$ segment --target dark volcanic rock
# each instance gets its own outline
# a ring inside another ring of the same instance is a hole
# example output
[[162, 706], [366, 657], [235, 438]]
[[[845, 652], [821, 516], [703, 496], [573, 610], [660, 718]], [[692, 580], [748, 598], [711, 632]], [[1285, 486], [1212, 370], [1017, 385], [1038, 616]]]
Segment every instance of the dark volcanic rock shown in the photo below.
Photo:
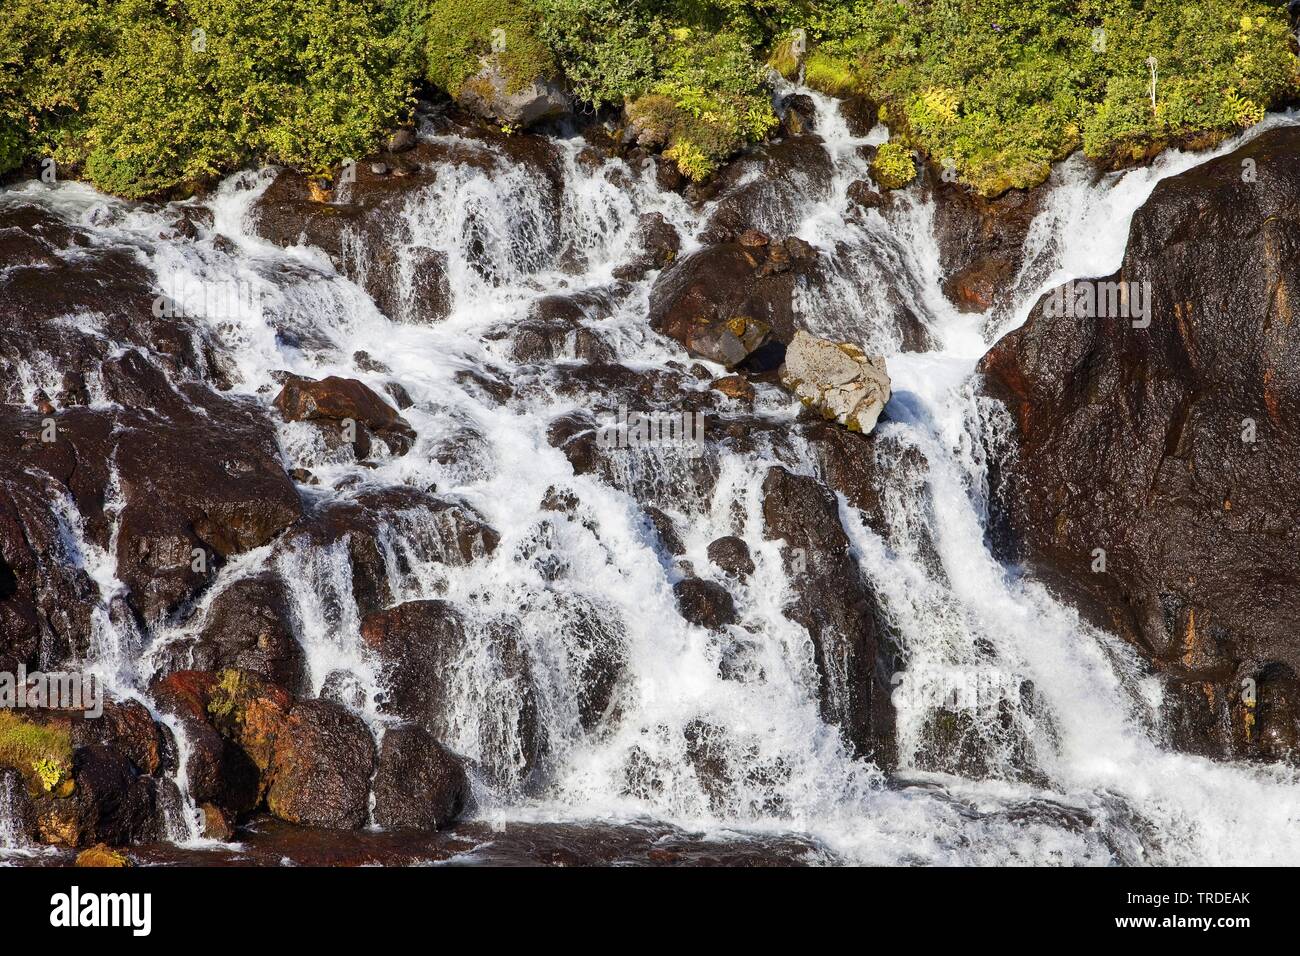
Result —
[[613, 350], [585, 323], [605, 318], [612, 314], [614, 298], [612, 290], [587, 290], [573, 295], [552, 294], [537, 300], [525, 320], [491, 330], [486, 337], [490, 339], [509, 339], [512, 343], [510, 356], [516, 363], [529, 364], [559, 360], [580, 360], [586, 362], [608, 362], [614, 359]]
[[711, 246], [683, 258], [661, 274], [651, 290], [650, 319], [652, 328], [677, 340], [695, 355], [732, 367], [744, 363], [747, 368], [765, 370], [777, 367], [796, 328], [793, 295], [798, 278], [816, 270], [817, 252], [798, 239], [758, 246], [732, 242]]
[[[510, 787], [525, 783], [543, 758], [544, 744], [527, 654], [509, 624], [467, 622], [452, 604], [441, 599], [410, 602], [369, 615], [362, 623], [362, 637], [385, 663], [387, 691], [381, 703], [387, 712], [430, 729], [439, 739], [447, 739], [453, 730], [454, 706], [466, 694], [477, 696], [484, 728], [481, 738], [483, 770], [495, 785]], [[487, 642], [490, 676], [476, 670], [476, 659], [484, 656], [483, 642]], [[478, 683], [488, 678], [491, 687]]]
[[[556, 149], [545, 137], [528, 135], [510, 136], [469, 122], [455, 111], [437, 116], [438, 132], [456, 133], [456, 142], [419, 142], [397, 154], [387, 154], [379, 172], [369, 163], [357, 163], [348, 183], [340, 182], [323, 198], [309, 176], [289, 170], [281, 171], [253, 208], [253, 228], [266, 239], [286, 247], [304, 243], [321, 248], [344, 275], [360, 284], [385, 314], [396, 321], [422, 323], [441, 321], [452, 307], [445, 252], [428, 246], [413, 231], [407, 208], [425, 188], [435, 187], [439, 179], [456, 176], [458, 167], [494, 175], [506, 161], [520, 166], [530, 175], [532, 186], [547, 218], [560, 217], [563, 180]], [[470, 264], [489, 278], [496, 264], [491, 261], [493, 253], [478, 242], [482, 254]], [[481, 240], [484, 225], [474, 213], [466, 217], [467, 238]], [[558, 236], [559, 229], [547, 229], [544, 234]], [[549, 253], [560, 252], [557, 239]]]
[[[981, 363], [987, 386], [1012, 412], [1017, 450], [1000, 461], [1003, 543], [1079, 604], [1086, 616], [1135, 642], [1174, 683], [1171, 725], [1176, 744], [1204, 753], [1276, 758], [1278, 742], [1293, 738], [1299, 714], [1292, 682], [1300, 667], [1300, 588], [1300, 508], [1293, 490], [1300, 465], [1300, 335], [1292, 318], [1300, 302], [1300, 130], [1272, 129], [1238, 151], [1161, 182], [1133, 219], [1122, 270], [1104, 282], [1149, 283], [1149, 327], [1135, 317], [1071, 317], [1041, 301], [1025, 325], [1000, 341]], [[1246, 159], [1257, 174], [1252, 181], [1242, 178]]]
[[186, 668], [209, 671], [236, 668], [257, 672], [295, 693], [304, 692], [307, 675], [304, 652], [295, 635], [293, 613], [288, 603], [283, 580], [274, 572], [266, 571], [237, 581], [221, 592], [213, 601], [197, 640], [183, 649], [188, 657]]
[[840, 725], [847, 742], [860, 754], [871, 755], [878, 765], [889, 768], [895, 760], [894, 719], [888, 686], [893, 669], [892, 642], [881, 623], [880, 607], [849, 549], [849, 540], [839, 520], [837, 499], [818, 479], [795, 475], [780, 466], [769, 468], [762, 488], [765, 537], [785, 540], [784, 558], [796, 597], [786, 609], [787, 616], [807, 629], [812, 640], [821, 681], [819, 700], [824, 719]]
[[935, 232], [945, 276], [943, 287], [945, 294], [961, 311], [982, 312], [1002, 302], [1024, 259], [1024, 243], [1030, 224], [1041, 209], [1045, 190], [1012, 190], [994, 199], [985, 199], [957, 183], [946, 183], [934, 176]]
[[[88, 584], [70, 559], [61, 559], [67, 544], [49, 537], [53, 519], [39, 515], [55, 497], [68, 498], [78, 511], [88, 540], [107, 550], [115, 545], [118, 577], [130, 588], [130, 603], [150, 625], [178, 610], [209, 584], [218, 565], [229, 557], [266, 544], [301, 515], [301, 506], [295, 486], [282, 467], [273, 430], [255, 402], [229, 399], [193, 383], [172, 389], [158, 368], [143, 358], [131, 363], [123, 354], [116, 368], [156, 399], [142, 399], [148, 410], [68, 408], [45, 420], [27, 413], [8, 414], [0, 410], [0, 533], [4, 533], [3, 559], [13, 572], [13, 603], [0, 611], [18, 624], [12, 634], [42, 643], [56, 656], [71, 647], [84, 653], [84, 618]], [[115, 524], [105, 512], [106, 500], [119, 498]], [[44, 557], [14, 536], [21, 533], [28, 543], [42, 543]], [[49, 603], [57, 594], [66, 600], [59, 610]]]
[[830, 158], [819, 137], [801, 136], [760, 146], [742, 155], [719, 172], [713, 185], [717, 195], [701, 238], [708, 243], [732, 242], [748, 229], [758, 229], [772, 235], [787, 235], [801, 226], [806, 200], [829, 196], [832, 174]]
[[100, 843], [119, 845], [140, 841], [150, 836], [154, 825], [156, 782], [152, 777], [141, 775], [128, 758], [115, 748], [103, 745], [94, 745], [81, 748], [74, 754], [73, 773], [76, 783], [74, 798], [76, 805], [76, 841], [71, 845], [84, 846]]
[[736, 623], [738, 618], [733, 599], [725, 587], [717, 583], [696, 578], [687, 578], [675, 584], [673, 588], [680, 614], [690, 623], [716, 631], [727, 625]]
[[375, 821], [383, 827], [434, 830], [443, 829], [456, 821], [471, 803], [472, 795], [469, 779], [462, 762], [426, 731], [418, 727], [403, 725], [386, 730], [381, 748], [375, 782]]
[[368, 457], [371, 449], [370, 434], [378, 436], [398, 456], [409, 451], [415, 439], [415, 431], [384, 399], [359, 380], [331, 376], [319, 381], [290, 375], [273, 403], [287, 421], [311, 421], [348, 439], [345, 426], [350, 422], [355, 430], [352, 440], [357, 459]]
[[[413, 574], [410, 561], [463, 566], [494, 552], [500, 536], [474, 509], [460, 499], [438, 496], [406, 485], [359, 492], [354, 498], [336, 498], [310, 514], [284, 537], [280, 546], [304, 561], [314, 548], [340, 547], [346, 551], [351, 571], [349, 594], [331, 593], [323, 595], [329, 604], [351, 600], [362, 616], [391, 604], [396, 584], [388, 578], [392, 569], [403, 575]], [[400, 528], [405, 542], [395, 569], [386, 562], [383, 540], [387, 528]]]
[[338, 828], [360, 828], [367, 820], [370, 779], [376, 764], [374, 741], [364, 721], [337, 704], [320, 699], [296, 703], [275, 739], [270, 769], [271, 781], [266, 803], [274, 815], [291, 823]]
[[739, 578], [746, 578], [755, 571], [755, 566], [747, 545], [743, 539], [733, 535], [720, 538], [710, 543], [707, 549], [707, 555], [714, 564], [729, 574]]
[[652, 270], [665, 268], [675, 261], [681, 247], [681, 238], [675, 227], [665, 219], [661, 213], [648, 213], [641, 216], [638, 224], [636, 237], [642, 248], [629, 262], [614, 269], [614, 277], [621, 280], [639, 280]]

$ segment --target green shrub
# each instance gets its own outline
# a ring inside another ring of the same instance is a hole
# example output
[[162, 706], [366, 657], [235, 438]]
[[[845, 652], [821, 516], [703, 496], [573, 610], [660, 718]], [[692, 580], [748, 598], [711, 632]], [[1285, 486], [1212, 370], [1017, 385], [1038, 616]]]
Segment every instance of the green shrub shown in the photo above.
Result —
[[892, 140], [883, 144], [878, 148], [870, 166], [872, 176], [881, 187], [887, 189], [900, 188], [915, 179], [917, 170], [911, 151], [903, 144]]
[[537, 6], [529, 0], [408, 0], [405, 8], [419, 39], [425, 79], [454, 96], [458, 94], [463, 83], [481, 70], [483, 57], [493, 57], [507, 81], [507, 90], [513, 92], [542, 77], [551, 78], [558, 73], [558, 64], [548, 45], [541, 38], [542, 18]]
[[[7, 0], [0, 28], [0, 174], [46, 154], [105, 189], [131, 198], [187, 191], [243, 163], [270, 161], [318, 174], [371, 151], [385, 130], [405, 118], [416, 83], [422, 80], [455, 95], [490, 56], [516, 89], [540, 76], [565, 75], [579, 101], [594, 107], [629, 105], [629, 116], [693, 178], [706, 178], [732, 153], [769, 135], [775, 126], [767, 79], [769, 65], [831, 95], [865, 95], [883, 106], [894, 136], [986, 195], [1042, 182], [1054, 161], [1078, 148], [1108, 166], [1130, 162], [1172, 145], [1206, 145], [1259, 121], [1264, 111], [1294, 96], [1299, 82], [1285, 11], [1266, 0]], [[812, 46], [800, 65], [791, 37], [801, 28]], [[1157, 57], [1156, 102], [1151, 101], [1147, 57]]]
[[[810, 17], [810, 34], [818, 44], [805, 69], [819, 87], [838, 94], [857, 82], [861, 91], [889, 107], [893, 130], [940, 165], [952, 163], [962, 180], [987, 196], [1040, 183], [1048, 174], [1051, 163], [1081, 146], [1089, 156], [1113, 166], [1176, 144], [1205, 145], [1259, 120], [1264, 109], [1289, 99], [1297, 90], [1296, 57], [1290, 50], [1285, 10], [1259, 0], [936, 0], [923, 4], [883, 0], [817, 3]], [[1147, 57], [1158, 59], [1157, 106], [1151, 109]]]

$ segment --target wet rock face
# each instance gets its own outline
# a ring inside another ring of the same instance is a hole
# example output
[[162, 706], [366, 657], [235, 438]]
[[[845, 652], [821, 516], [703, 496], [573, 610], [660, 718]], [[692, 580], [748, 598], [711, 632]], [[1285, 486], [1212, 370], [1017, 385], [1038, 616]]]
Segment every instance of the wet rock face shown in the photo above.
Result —
[[380, 153], [376, 162], [359, 162], [338, 177], [324, 197], [311, 177], [286, 169], [279, 172], [251, 210], [252, 228], [262, 237], [281, 246], [311, 245], [321, 250], [340, 273], [361, 286], [384, 314], [395, 321], [420, 324], [442, 321], [452, 309], [446, 253], [417, 241], [407, 211], [419, 199], [420, 192], [459, 165], [490, 172], [500, 168], [495, 157], [503, 154], [529, 172], [537, 196], [549, 213], [559, 216], [563, 179], [555, 146], [542, 136], [506, 136], [455, 110], [429, 118], [436, 133], [455, 134], [459, 142], [418, 142], [395, 153]]
[[375, 781], [375, 821], [382, 827], [439, 830], [455, 822], [472, 803], [472, 793], [469, 779], [461, 760], [445, 748], [428, 732], [418, 727], [403, 725], [385, 731]]
[[[442, 600], [413, 601], [369, 615], [362, 623], [362, 639], [385, 661], [386, 692], [381, 703], [386, 712], [431, 730], [438, 739], [447, 740], [454, 735], [456, 702], [463, 694], [489, 696], [497, 708], [480, 737], [482, 770], [495, 785], [512, 789], [527, 781], [544, 757], [544, 742], [527, 654], [509, 622], [467, 622], [454, 605]], [[483, 643], [489, 645], [490, 676], [474, 670], [476, 662], [472, 649]], [[487, 678], [492, 686], [480, 683]]]
[[214, 671], [235, 668], [256, 672], [296, 693], [306, 690], [307, 669], [303, 649], [295, 635], [293, 614], [286, 596], [286, 584], [275, 572], [263, 572], [234, 582], [214, 599], [197, 639], [178, 649], [188, 669]]
[[[76, 848], [100, 843], [123, 844], [158, 839], [165, 828], [162, 792], [175, 789], [165, 777], [164, 732], [139, 702], [107, 699], [99, 717], [89, 717], [82, 711], [33, 708], [0, 711], [0, 731], [10, 743], [4, 757], [8, 769], [0, 766], [0, 786], [5, 788], [16, 813], [15, 826], [31, 840]], [[12, 743], [22, 738], [43, 757], [21, 758]]]
[[641, 279], [652, 270], [666, 268], [676, 260], [681, 248], [681, 238], [675, 227], [665, 219], [661, 213], [648, 213], [641, 216], [637, 227], [636, 238], [640, 246], [639, 252], [628, 262], [616, 268], [614, 272], [615, 278], [626, 281]]
[[334, 435], [342, 435], [342, 441], [352, 443], [358, 460], [370, 456], [372, 447], [371, 436], [379, 437], [394, 454], [401, 455], [410, 450], [415, 438], [415, 432], [390, 404], [359, 380], [331, 376], [319, 381], [297, 376], [288, 376], [273, 403], [287, 421], [310, 421]]
[[[435, 495], [407, 485], [363, 491], [350, 498], [336, 498], [310, 513], [279, 541], [280, 554], [287, 560], [309, 562], [314, 553], [339, 549], [346, 555], [350, 576], [349, 595], [327, 594], [328, 601], [352, 600], [359, 614], [365, 616], [392, 603], [403, 581], [391, 579], [394, 571], [401, 575], [412, 574], [411, 562], [462, 566], [493, 554], [501, 536], [474, 509], [459, 499]], [[393, 526], [405, 533], [405, 543], [395, 567], [387, 562], [385, 540]]]
[[[1237, 152], [1160, 183], [1133, 220], [1121, 272], [1102, 281], [1127, 283], [1129, 315], [1094, 318], [1095, 310], [1062, 308], [1065, 299], [1044, 298], [1025, 325], [1000, 341], [981, 363], [986, 385], [1012, 412], [1017, 449], [999, 462], [1004, 546], [1026, 557], [1044, 577], [1078, 602], [1085, 615], [1133, 641], [1176, 686], [1169, 724], [1176, 743], [1202, 753], [1273, 758], [1275, 741], [1290, 738], [1299, 716], [1290, 682], [1300, 666], [1300, 646], [1294, 637], [1300, 616], [1300, 530], [1294, 483], [1300, 464], [1297, 406], [1300, 402], [1300, 341], [1291, 318], [1298, 294], [1300, 164], [1295, 158], [1300, 132], [1281, 128], [1264, 134]], [[1253, 182], [1242, 178], [1246, 161], [1256, 173]]]
[[814, 271], [818, 253], [797, 238], [775, 243], [766, 241], [750, 244], [735, 241], [709, 247], [685, 257], [661, 274], [651, 290], [650, 319], [652, 328], [680, 342], [694, 355], [725, 365], [765, 370], [777, 367], [796, 329], [793, 295], [798, 278]]
[[995, 199], [988, 200], [955, 183], [946, 183], [934, 176], [935, 232], [945, 277], [943, 292], [963, 312], [983, 312], [997, 305], [1003, 305], [1024, 259], [1024, 242], [1033, 219], [1041, 210], [1045, 190], [1012, 190]]
[[534, 364], [563, 360], [580, 360], [590, 362], [608, 362], [614, 359], [614, 352], [588, 324], [608, 317], [613, 311], [614, 299], [612, 294], [602, 290], [589, 290], [569, 295], [551, 295], [538, 299], [526, 319], [489, 331], [488, 339], [507, 339], [511, 340], [510, 357], [519, 364]]
[[[829, 195], [832, 173], [830, 158], [819, 137], [801, 135], [780, 142], [762, 145], [744, 154], [721, 170], [712, 185], [714, 197], [702, 236], [703, 241], [716, 244], [734, 241], [747, 229], [758, 229], [772, 235], [786, 235], [798, 229], [801, 223], [801, 198]], [[794, 108], [785, 115], [798, 118], [804, 116], [797, 98]]]
[[840, 726], [846, 742], [859, 754], [870, 755], [879, 766], [891, 767], [895, 759], [894, 720], [888, 685], [893, 669], [891, 640], [882, 625], [878, 601], [860, 571], [839, 518], [837, 499], [821, 481], [774, 466], [768, 470], [762, 488], [765, 537], [784, 540], [783, 558], [793, 585], [794, 600], [785, 610], [786, 616], [806, 628], [812, 641], [820, 682], [819, 703], [824, 719]]
[[376, 764], [374, 741], [364, 721], [337, 704], [321, 700], [309, 700], [296, 703], [275, 738], [270, 767], [272, 781], [267, 794], [267, 806], [277, 817], [291, 823], [338, 828], [359, 828], [367, 821], [370, 779]]
[[716, 583], [696, 578], [687, 578], [673, 586], [680, 614], [690, 623], [712, 630], [718, 630], [737, 621], [737, 614], [733, 599], [725, 587]]
[[[159, 397], [146, 412], [133, 409], [71, 409], [43, 417], [38, 413], [0, 414], [0, 444], [13, 466], [3, 483], [9, 503], [8, 527], [15, 533], [23, 526], [32, 542], [43, 540], [58, 522], [37, 515], [37, 501], [48, 516], [51, 495], [66, 496], [79, 514], [87, 539], [105, 550], [116, 544], [117, 575], [130, 589], [129, 602], [147, 624], [166, 618], [208, 586], [222, 561], [267, 543], [302, 514], [297, 491], [282, 467], [271, 426], [251, 403], [228, 399], [194, 384], [173, 391], [152, 365], [145, 362], [130, 374]], [[36, 555], [17, 538], [10, 538], [3, 558], [14, 573], [12, 609], [2, 612], [22, 618], [46, 641], [57, 641], [60, 655], [72, 648], [84, 651], [85, 630], [66, 617], [87, 600], [86, 582], [72, 570], [53, 571], [44, 584], [36, 570], [44, 564], [72, 564], [58, 558], [67, 547], [55, 540], [46, 559]], [[56, 613], [49, 600], [58, 592], [78, 598]], [[111, 518], [105, 514], [105, 502], [117, 496], [121, 505]]]

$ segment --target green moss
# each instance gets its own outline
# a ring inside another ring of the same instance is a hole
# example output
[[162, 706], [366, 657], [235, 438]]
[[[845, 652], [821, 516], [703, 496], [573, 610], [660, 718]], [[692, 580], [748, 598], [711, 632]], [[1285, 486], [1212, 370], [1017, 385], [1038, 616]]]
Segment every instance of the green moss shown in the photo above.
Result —
[[230, 718], [237, 720], [239, 703], [246, 695], [247, 691], [246, 683], [243, 672], [233, 669], [226, 669], [219, 673], [217, 683], [213, 686], [207, 707], [208, 713], [213, 717], [219, 720]]
[[70, 730], [66, 723], [39, 723], [22, 716], [12, 710], [0, 710], [0, 765], [17, 770], [34, 785], [34, 789], [48, 793], [71, 775], [72, 751]]
[[913, 180], [916, 176], [916, 167], [910, 148], [900, 143], [892, 140], [881, 145], [871, 163], [870, 169], [873, 177], [882, 188], [889, 189], [900, 188]]
[[791, 34], [779, 40], [773, 47], [767, 62], [770, 67], [787, 80], [793, 80], [797, 78], [801, 64], [801, 55], [795, 51], [797, 44], [806, 41]]
[[851, 61], [833, 56], [820, 49], [808, 55], [805, 65], [804, 82], [810, 87], [828, 95], [842, 97], [852, 95], [863, 90], [864, 84], [855, 70]]

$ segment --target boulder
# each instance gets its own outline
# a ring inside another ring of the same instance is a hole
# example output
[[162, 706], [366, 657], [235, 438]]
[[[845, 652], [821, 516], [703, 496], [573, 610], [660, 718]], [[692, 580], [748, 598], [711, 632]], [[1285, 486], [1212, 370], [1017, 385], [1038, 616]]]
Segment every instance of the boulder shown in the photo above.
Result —
[[580, 360], [586, 362], [605, 362], [614, 360], [614, 352], [588, 324], [612, 315], [614, 299], [608, 290], [585, 290], [571, 295], [552, 294], [538, 299], [524, 319], [490, 330], [486, 336], [489, 340], [507, 339], [511, 341], [510, 357], [516, 362], [526, 364], [564, 360]]
[[738, 536], [731, 535], [719, 538], [710, 543], [707, 549], [707, 554], [711, 562], [731, 576], [743, 579], [754, 573], [755, 566], [747, 544]]
[[[1023, 561], [1091, 620], [1131, 641], [1167, 679], [1171, 736], [1179, 747], [1211, 755], [1274, 760], [1300, 720], [1291, 683], [1300, 669], [1300, 590], [1300, 511], [1293, 480], [1300, 471], [1300, 327], [1291, 320], [1300, 304], [1300, 129], [1280, 128], [1265, 132], [1237, 151], [1160, 182], [1132, 220], [1123, 264], [1115, 275], [1072, 283], [1071, 296], [1048, 294], [1024, 324], [995, 345], [980, 364], [986, 386], [1009, 410], [1007, 449], [996, 460], [996, 538], [1007, 557]], [[1090, 290], [1106, 304], [1100, 315], [1079, 292]], [[1267, 687], [1269, 730], [1262, 732]]]
[[882, 356], [869, 356], [856, 346], [821, 339], [799, 330], [789, 344], [780, 374], [782, 383], [802, 401], [828, 419], [832, 419], [852, 431], [865, 434], [871, 432], [891, 395], [890, 381]]
[[309, 826], [356, 829], [365, 825], [368, 817], [370, 780], [377, 764], [374, 741], [364, 721], [337, 704], [322, 700], [307, 700], [296, 703], [275, 738], [270, 767], [271, 784], [267, 793], [267, 805], [272, 814], [287, 822]]
[[[382, 397], [360, 381], [331, 376], [319, 381], [297, 376], [287, 376], [273, 403], [286, 421], [311, 421], [351, 441], [358, 459], [368, 458], [371, 450], [370, 434], [379, 436], [394, 454], [402, 455], [409, 451], [415, 439], [415, 431]], [[347, 432], [348, 422], [352, 425], [353, 432]]]
[[258, 673], [296, 694], [306, 691], [307, 671], [305, 654], [295, 635], [293, 612], [289, 604], [284, 581], [276, 572], [264, 571], [236, 581], [217, 595], [208, 609], [196, 640], [181, 642], [172, 657], [186, 669], [213, 671], [235, 668]]
[[463, 82], [457, 94], [457, 103], [474, 114], [516, 129], [524, 129], [544, 120], [557, 118], [568, 113], [572, 107], [568, 95], [557, 81], [542, 77], [535, 78], [528, 82], [519, 82], [507, 74], [490, 57], [485, 59], [479, 72]]
[[426, 731], [416, 726], [402, 725], [386, 730], [381, 748], [375, 780], [375, 820], [382, 827], [428, 830], [440, 830], [456, 822], [472, 802], [471, 785], [463, 763]]
[[733, 598], [726, 588], [718, 583], [691, 577], [677, 582], [673, 589], [680, 614], [690, 623], [713, 630], [719, 630], [726, 626], [737, 622], [738, 617]]
[[454, 709], [468, 698], [481, 708], [478, 759], [486, 776], [496, 786], [515, 788], [524, 785], [538, 768], [544, 753], [544, 740], [528, 658], [515, 630], [506, 622], [467, 622], [453, 604], [440, 600], [424, 600], [405, 603], [367, 616], [362, 623], [362, 638], [385, 664], [385, 691], [380, 703], [385, 712], [431, 730], [439, 740], [451, 739], [459, 726]]
[[237, 742], [225, 739], [208, 721], [207, 705], [211, 690], [217, 679], [214, 673], [193, 671], [177, 671], [155, 681], [151, 687], [151, 696], [160, 710], [175, 717], [179, 724], [179, 733], [184, 735], [186, 785], [191, 798], [200, 805], [210, 803], [221, 807], [234, 815], [244, 814], [254, 809], [262, 798], [262, 774]]
[[617, 280], [634, 281], [644, 278], [649, 272], [666, 268], [676, 260], [681, 248], [681, 238], [676, 228], [666, 220], [662, 213], [643, 213], [638, 222], [635, 239], [639, 245], [639, 250], [629, 261], [615, 268], [613, 275]]
[[815, 270], [817, 252], [796, 238], [783, 242], [759, 246], [730, 242], [708, 247], [684, 257], [660, 274], [650, 292], [650, 321], [652, 328], [678, 341], [692, 354], [729, 367], [741, 365], [756, 370], [775, 369], [780, 363], [784, 346], [795, 333], [794, 290], [799, 277]]

